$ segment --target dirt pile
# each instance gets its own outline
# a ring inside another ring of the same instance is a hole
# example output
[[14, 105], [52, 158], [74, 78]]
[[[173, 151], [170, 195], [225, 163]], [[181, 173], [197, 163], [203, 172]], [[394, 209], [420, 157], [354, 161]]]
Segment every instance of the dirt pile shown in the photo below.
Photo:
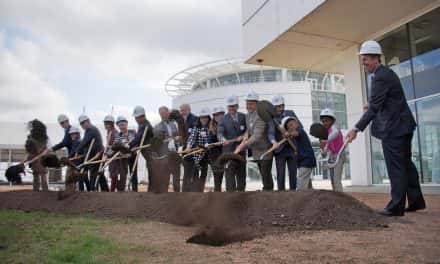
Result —
[[69, 214], [89, 214], [108, 217], [138, 217], [180, 225], [200, 227], [199, 231], [187, 241], [192, 242], [213, 245], [224, 245], [228, 243], [247, 240], [269, 233], [296, 230], [308, 230], [331, 229], [345, 230], [362, 229], [373, 227], [386, 227], [386, 220], [373, 212], [369, 207], [350, 196], [342, 193], [318, 190], [295, 192], [256, 192], [234, 193], [166, 193], [162, 194], [140, 193], [73, 193], [41, 192], [21, 191], [0, 193], [0, 208], [27, 210], [36, 210]]

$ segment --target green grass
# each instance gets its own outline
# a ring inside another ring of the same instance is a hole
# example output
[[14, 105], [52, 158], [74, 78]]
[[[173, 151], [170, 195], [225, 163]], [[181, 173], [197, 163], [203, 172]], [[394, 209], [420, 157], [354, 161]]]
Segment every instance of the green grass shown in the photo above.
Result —
[[120, 263], [135, 262], [135, 259], [130, 256], [147, 253], [155, 253], [153, 248], [142, 246], [123, 243], [110, 239], [101, 234], [102, 228], [118, 224], [129, 224], [137, 221], [133, 220], [100, 219], [87, 216], [68, 216], [37, 212], [32, 212], [28, 213], [14, 210], [0, 210], [0, 263]]

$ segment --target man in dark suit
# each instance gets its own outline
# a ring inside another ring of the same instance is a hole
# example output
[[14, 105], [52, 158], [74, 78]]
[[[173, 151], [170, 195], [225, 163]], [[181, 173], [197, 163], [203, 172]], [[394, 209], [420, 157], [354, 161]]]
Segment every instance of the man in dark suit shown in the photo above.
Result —
[[[151, 143], [151, 139], [153, 138], [153, 129], [151, 125], [146, 116], [145, 109], [141, 106], [136, 106], [133, 111], [133, 116], [135, 120], [138, 125], [137, 131], [133, 140], [129, 142], [130, 149], [141, 146], [141, 142], [143, 146]], [[140, 152], [146, 161], [146, 163], [148, 174], [148, 192], [152, 191], [151, 187], [152, 185], [153, 169], [151, 152], [149, 148], [145, 148]], [[145, 134], [144, 142], [141, 141], [143, 137], [145, 131]], [[137, 186], [133, 186], [133, 190], [137, 190]], [[147, 130], [146, 133], [145, 129]]]
[[[417, 169], [411, 159], [411, 143], [416, 124], [408, 105], [398, 76], [391, 70], [381, 65], [380, 58], [382, 51], [380, 45], [375, 41], [367, 41], [362, 44], [360, 52], [362, 63], [365, 69], [372, 76], [371, 89], [371, 93], [368, 104], [362, 117], [352, 130], [347, 135], [350, 141], [354, 140], [358, 132], [364, 130], [372, 120], [371, 132], [373, 136], [381, 140], [387, 169], [391, 184], [391, 200], [384, 210], [378, 212], [386, 216], [403, 216], [405, 211], [415, 211], [425, 208], [425, 202], [421, 191]], [[406, 198], [409, 206], [405, 209]]]
[[[279, 191], [285, 190], [285, 184], [286, 164], [289, 172], [289, 188], [292, 192], [296, 190], [297, 180], [297, 156], [292, 149], [288, 144], [281, 144], [278, 149], [274, 151], [275, 161], [277, 173], [277, 185]], [[272, 104], [274, 105], [276, 112], [275, 118], [280, 125], [284, 117], [295, 117], [301, 125], [299, 120], [294, 111], [285, 109], [284, 99], [282, 95], [277, 95], [272, 98]], [[271, 140], [272, 144], [281, 140], [285, 137], [279, 130], [275, 130], [275, 141]]]
[[[80, 126], [85, 130], [84, 136], [76, 151], [76, 156], [78, 156], [82, 153], [87, 153], [89, 147], [93, 139], [94, 143], [91, 149], [89, 159], [97, 157], [102, 157], [104, 149], [102, 138], [100, 132], [97, 127], [91, 124], [89, 117], [85, 115], [79, 116], [79, 120]], [[88, 187], [87, 184], [88, 182], [85, 178], [85, 184], [89, 191], [98, 191], [96, 185], [96, 181], [98, 181], [102, 191], [109, 191], [107, 180], [103, 177], [99, 177], [99, 164], [92, 164], [87, 166], [90, 176], [90, 182]], [[82, 187], [82, 184], [80, 184], [80, 191]]]
[[185, 103], [180, 106], [180, 112], [183, 117], [184, 118], [186, 127], [188, 131], [188, 134], [190, 134], [192, 130], [196, 125], [198, 117], [192, 113], [191, 114], [191, 109], [190, 105]]
[[[220, 121], [217, 128], [217, 136], [220, 141], [223, 142], [223, 146], [222, 153], [233, 153], [240, 142], [232, 142], [232, 140], [242, 137], [246, 131], [246, 115], [238, 111], [239, 106], [238, 104], [238, 96], [231, 95], [233, 96], [228, 97], [226, 101], [228, 112]], [[231, 161], [225, 170], [226, 189], [228, 192], [235, 191], [245, 191], [246, 181], [246, 166], [235, 161]], [[246, 152], [243, 151], [239, 153], [246, 159]]]

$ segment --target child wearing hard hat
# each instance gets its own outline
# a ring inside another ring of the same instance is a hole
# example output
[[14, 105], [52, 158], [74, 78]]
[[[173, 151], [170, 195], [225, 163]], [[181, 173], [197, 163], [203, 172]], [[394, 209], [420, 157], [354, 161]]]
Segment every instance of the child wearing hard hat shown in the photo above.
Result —
[[[328, 140], [320, 140], [321, 152], [323, 156], [329, 155], [329, 161], [335, 161], [339, 152], [343, 146], [343, 136], [341, 131], [336, 124], [336, 116], [333, 110], [328, 108], [322, 110], [320, 114], [320, 119], [322, 124], [328, 131]], [[342, 181], [342, 174], [345, 160], [343, 153], [342, 153], [335, 167], [329, 169], [330, 177], [333, 190], [343, 192]]]
[[299, 190], [308, 189], [312, 187], [311, 180], [311, 176], [313, 168], [316, 167], [316, 161], [313, 149], [309, 138], [307, 134], [301, 126], [297, 118], [289, 116], [282, 119], [282, 125], [293, 139], [295, 144], [297, 148], [297, 165], [298, 169], [297, 178], [297, 189]]

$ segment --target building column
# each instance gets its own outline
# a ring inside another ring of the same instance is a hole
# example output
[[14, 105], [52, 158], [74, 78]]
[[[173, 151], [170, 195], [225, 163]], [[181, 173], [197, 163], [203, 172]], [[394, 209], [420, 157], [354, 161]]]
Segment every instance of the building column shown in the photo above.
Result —
[[[363, 70], [360, 64], [357, 45], [356, 44], [343, 53], [344, 62], [341, 66], [343, 71], [346, 89], [347, 115], [348, 129], [352, 129], [363, 113], [363, 106], [367, 100], [366, 94], [364, 92]], [[357, 139], [349, 145], [350, 155], [350, 172], [352, 185], [366, 186], [371, 184], [371, 165], [369, 135], [369, 127], [362, 133], [358, 133]]]

